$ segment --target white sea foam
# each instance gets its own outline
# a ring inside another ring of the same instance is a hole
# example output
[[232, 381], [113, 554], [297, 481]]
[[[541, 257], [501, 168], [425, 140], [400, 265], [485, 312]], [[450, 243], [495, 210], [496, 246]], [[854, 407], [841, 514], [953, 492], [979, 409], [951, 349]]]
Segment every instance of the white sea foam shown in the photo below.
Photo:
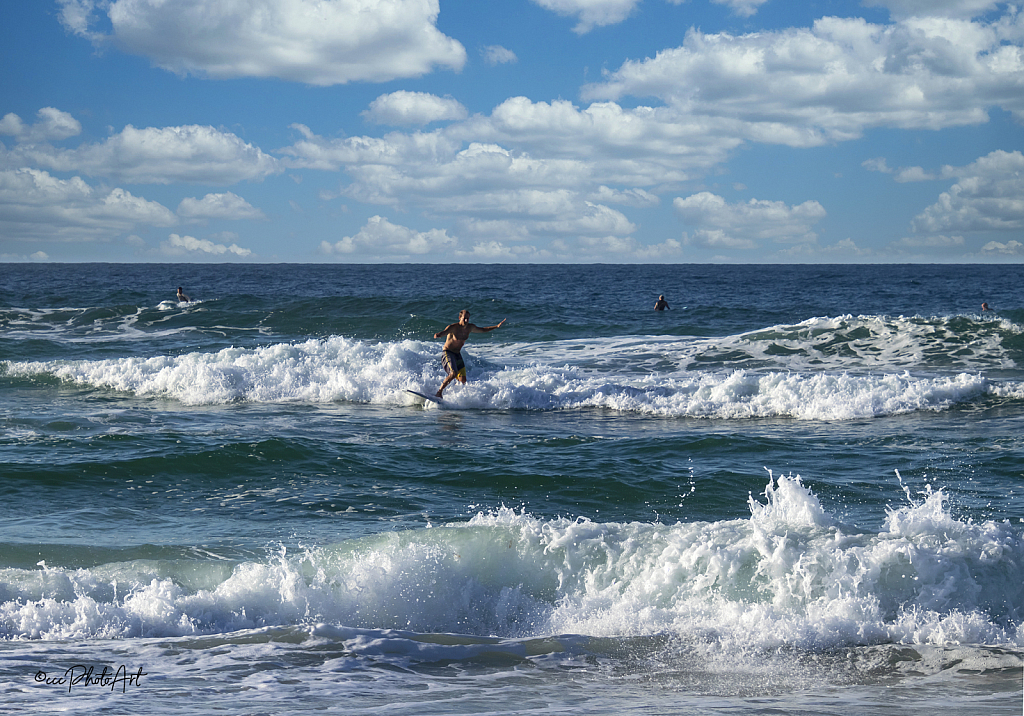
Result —
[[[119, 312], [113, 309], [67, 307], [44, 309], [9, 309], [0, 312], [0, 323], [4, 328], [4, 339], [13, 341], [46, 340], [61, 344], [131, 344], [136, 341], [163, 338], [194, 332], [199, 329], [193, 326], [160, 326], [180, 313], [178, 302], [164, 301], [156, 306], [155, 310], [167, 315], [153, 317], [147, 307], [134, 308], [131, 312]], [[187, 304], [180, 304], [181, 309], [199, 305], [199, 301]]]
[[899, 367], [912, 370], [924, 365], [953, 367], [961, 370], [1012, 369], [1018, 366], [1003, 345], [1005, 336], [1022, 334], [1022, 327], [1008, 320], [976, 321], [955, 316], [945, 317], [847, 315], [834, 317], [814, 317], [793, 325], [780, 325], [727, 338], [721, 345], [725, 348], [740, 347], [765, 360], [778, 360], [778, 354], [783, 354], [788, 365], [795, 369], [821, 368], [834, 369], [893, 369]]
[[[681, 367], [692, 347], [665, 340], [653, 348], [648, 341], [630, 337], [590, 341], [585, 348], [577, 342], [546, 344], [491, 344], [480, 348], [482, 359], [467, 350], [470, 384], [451, 386], [445, 396], [453, 407], [483, 409], [564, 409], [599, 408], [677, 417], [732, 418], [788, 417], [807, 420], [845, 420], [922, 411], [938, 411], [988, 395], [1012, 399], [1024, 395], [1021, 382], [995, 382], [978, 373], [814, 371], [717, 368], [709, 371]], [[441, 379], [436, 344], [409, 340], [375, 343], [334, 336], [328, 339], [170, 356], [2, 363], [7, 376], [52, 376], [64, 381], [146, 397], [170, 398], [188, 405], [219, 404], [238, 401], [263, 402], [299, 401], [317, 403], [345, 401], [386, 405], [408, 405], [412, 400], [405, 389], [434, 392]]]
[[713, 337], [623, 336], [613, 338], [568, 340], [542, 344], [514, 344], [494, 350], [505, 356], [543, 356], [546, 362], [595, 367], [620, 366], [624, 358], [638, 372], [694, 370], [725, 366], [798, 371], [882, 371], [940, 369], [949, 371], [1010, 370], [1017, 368], [1013, 350], [1004, 345], [1005, 338], [1020, 336], [1024, 328], [1008, 320], [974, 321], [961, 317], [848, 316], [814, 317], [792, 325], [781, 324], [739, 334]]
[[392, 629], [524, 639], [572, 633], [598, 637], [635, 637], [662, 634], [739, 649], [790, 646], [815, 649], [874, 644], [1024, 646], [1020, 606], [1024, 601], [1024, 542], [1019, 524], [958, 522], [946, 509], [942, 491], [929, 492], [922, 501], [892, 508], [880, 533], [858, 533], [837, 524], [796, 476], [770, 481], [762, 498], [750, 498], [750, 518], [710, 523], [599, 523], [581, 519], [541, 519], [504, 509], [452, 525], [369, 537], [236, 564], [140, 560], [102, 565], [88, 569], [7, 569], [0, 572], [0, 635], [16, 639], [67, 639], [212, 634], [272, 626], [327, 624], [360, 629]]

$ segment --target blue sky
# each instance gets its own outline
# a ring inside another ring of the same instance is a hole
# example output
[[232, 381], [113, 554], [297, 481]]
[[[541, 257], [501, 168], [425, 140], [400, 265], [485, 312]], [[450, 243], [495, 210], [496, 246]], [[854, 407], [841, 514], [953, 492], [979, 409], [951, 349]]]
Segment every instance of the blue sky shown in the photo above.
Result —
[[899, 262], [1021, 262], [1024, 254], [1024, 10], [989, 0], [820, 0], [799, 5], [781, 0], [120, 0], [41, 0], [7, 5], [0, 36], [0, 261], [15, 261], [804, 263]]

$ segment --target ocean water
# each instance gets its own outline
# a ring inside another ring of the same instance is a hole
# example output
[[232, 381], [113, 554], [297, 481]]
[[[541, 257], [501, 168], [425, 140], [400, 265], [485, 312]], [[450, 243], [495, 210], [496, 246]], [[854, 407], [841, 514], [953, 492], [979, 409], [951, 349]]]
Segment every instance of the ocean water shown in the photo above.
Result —
[[[1021, 714], [1024, 703], [1024, 269], [1016, 266], [598, 266], [6, 265], [0, 265], [0, 707], [4, 713], [217, 714], [343, 713], [348, 714]], [[435, 391], [443, 376], [435, 334], [464, 307], [479, 325], [506, 324], [466, 345], [469, 384], [449, 387], [443, 407], [418, 400], [405, 390]], [[195, 300], [173, 301], [178, 284]], [[651, 310], [662, 292], [672, 309]]]

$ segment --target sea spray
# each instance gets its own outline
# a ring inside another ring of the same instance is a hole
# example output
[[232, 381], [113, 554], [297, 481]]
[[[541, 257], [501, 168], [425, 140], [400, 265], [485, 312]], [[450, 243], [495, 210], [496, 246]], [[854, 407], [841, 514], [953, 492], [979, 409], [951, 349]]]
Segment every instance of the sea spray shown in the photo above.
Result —
[[[609, 409], [627, 413], [687, 418], [754, 419], [785, 417], [807, 420], [851, 420], [926, 411], [942, 411], [992, 395], [1020, 400], [1024, 390], [1019, 382], [996, 383], [979, 374], [927, 375], [896, 374], [814, 373], [740, 370], [718, 371], [683, 371], [638, 375], [631, 374], [629, 354], [622, 354], [617, 365], [598, 372], [564, 364], [543, 363], [534, 355], [527, 364], [496, 364], [470, 357], [470, 383], [446, 394], [451, 407], [466, 409], [549, 410]], [[432, 392], [441, 379], [434, 346], [416, 341], [374, 343], [337, 337], [254, 349], [230, 348], [211, 353], [195, 352], [177, 356], [131, 357], [117, 359], [3, 363], [1, 372], [9, 377], [60, 381], [149, 398], [169, 398], [187, 405], [213, 405], [244, 401], [253, 403], [300, 402], [319, 404], [339, 401], [393, 406], [412, 404], [406, 389]]]
[[[68, 639], [102, 636], [170, 636], [322, 622], [368, 629], [398, 629], [523, 638], [565, 633], [620, 637], [664, 633], [759, 648], [782, 645], [816, 649], [877, 643], [1020, 645], [1024, 552], [1019, 525], [959, 522], [945, 509], [941, 492], [930, 493], [923, 502], [892, 509], [880, 533], [857, 533], [834, 522], [798, 476], [770, 478], [762, 502], [751, 497], [749, 519], [701, 523], [600, 523], [585, 519], [542, 519], [506, 508], [478, 514], [467, 522], [365, 538], [238, 563], [227, 573], [222, 562], [158, 563], [135, 561], [83, 569], [3, 570], [0, 628], [7, 638]], [[181, 576], [198, 571], [221, 580], [211, 588], [190, 588]]]

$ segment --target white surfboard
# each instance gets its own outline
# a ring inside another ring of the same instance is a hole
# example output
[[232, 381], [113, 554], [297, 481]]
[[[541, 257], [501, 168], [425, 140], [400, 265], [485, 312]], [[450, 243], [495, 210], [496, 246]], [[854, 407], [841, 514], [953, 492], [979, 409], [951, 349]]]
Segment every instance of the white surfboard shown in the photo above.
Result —
[[429, 401], [442, 405], [445, 404], [443, 400], [435, 396], [424, 394], [416, 391], [410, 390], [405, 391], [409, 393]]

